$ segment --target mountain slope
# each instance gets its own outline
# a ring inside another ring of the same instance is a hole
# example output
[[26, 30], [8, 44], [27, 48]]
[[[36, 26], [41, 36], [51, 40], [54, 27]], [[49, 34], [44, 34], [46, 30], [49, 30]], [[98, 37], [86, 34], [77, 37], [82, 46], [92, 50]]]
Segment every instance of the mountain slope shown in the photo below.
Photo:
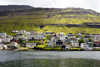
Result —
[[[48, 32], [50, 27], [51, 26], [45, 26], [42, 30], [40, 29], [40, 25], [53, 24], [58, 24], [58, 26], [60, 26], [59, 24], [65, 24], [63, 25], [72, 24], [85, 24], [87, 23], [98, 24], [96, 23], [100, 24], [100, 13], [97, 12], [92, 10], [80, 8], [67, 8], [63, 9], [59, 8], [35, 8], [31, 7], [29, 8], [25, 8], [26, 6], [22, 8], [21, 6], [15, 9], [8, 8], [9, 9], [5, 10], [5, 7], [2, 6], [2, 10], [0, 12], [0, 29], [4, 31], [10, 31], [14, 29], [18, 29], [19, 30], [23, 29], [28, 30], [35, 30], [39, 32], [40, 31], [42, 31], [42, 32], [46, 30], [48, 30]], [[53, 30], [50, 30], [50, 32], [51, 31]], [[14, 8], [14, 6], [12, 7]], [[27, 7], [29, 7], [28, 5]], [[78, 32], [80, 32], [79, 30]], [[47, 28], [49, 29], [46, 29]]]

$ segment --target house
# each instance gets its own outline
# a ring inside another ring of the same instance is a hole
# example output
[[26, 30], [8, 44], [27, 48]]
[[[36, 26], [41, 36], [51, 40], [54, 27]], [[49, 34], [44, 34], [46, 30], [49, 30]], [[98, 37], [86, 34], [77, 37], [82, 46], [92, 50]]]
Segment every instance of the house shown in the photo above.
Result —
[[92, 46], [96, 47], [100, 47], [100, 41], [94, 41], [94, 45]]
[[27, 31], [23, 30], [18, 31], [21, 33], [25, 33]]
[[89, 48], [88, 44], [86, 43], [81, 43], [80, 47], [86, 50]]
[[93, 43], [91, 42], [89, 42], [87, 43], [89, 48], [87, 49], [92, 50], [93, 50]]
[[17, 32], [16, 35], [23, 35], [25, 33], [19, 32]]
[[73, 37], [75, 36], [71, 33], [67, 33], [69, 34], [65, 35], [69, 38], [69, 37]]
[[93, 43], [91, 42], [86, 43], [88, 44], [89, 48], [93, 48]]
[[62, 40], [58, 40], [56, 43], [56, 46], [62, 46], [63, 44], [64, 43], [60, 41]]
[[26, 31], [24, 30], [20, 30], [19, 33], [18, 31], [16, 35], [22, 35], [26, 33]]
[[4, 47], [2, 46], [5, 44], [0, 44], [0, 49], [1, 51]]
[[79, 40], [83, 38], [81, 37], [80, 35], [77, 39]]
[[51, 36], [51, 40], [53, 43], [57, 43], [55, 42], [58, 41], [58, 38], [54, 36]]
[[48, 42], [48, 47], [54, 47], [54, 43], [51, 41]]
[[11, 41], [10, 40], [9, 38], [5, 38], [4, 40], [3, 38], [3, 42], [7, 43]]
[[62, 47], [62, 50], [66, 50], [66, 46], [64, 44]]
[[100, 41], [100, 35], [98, 35], [94, 37], [93, 40], [96, 41]]
[[79, 43], [77, 39], [78, 38], [69, 38], [69, 39], [71, 43], [72, 47], [79, 47]]
[[0, 33], [1, 38], [2, 37], [5, 37], [6, 35], [6, 33]]
[[27, 35], [27, 39], [31, 39], [34, 38], [36, 40], [44, 39], [44, 36], [42, 35]]
[[17, 30], [12, 30], [12, 33], [17, 33], [19, 31]]
[[51, 32], [45, 32], [45, 35], [51, 35], [53, 33]]
[[5, 49], [7, 49], [7, 46], [3, 44], [0, 44], [0, 50]]
[[0, 38], [0, 43], [4, 42], [3, 41], [3, 38], [1, 36]]
[[38, 35], [44, 35], [45, 37], [45, 33], [38, 33]]
[[23, 36], [25, 35], [22, 35], [14, 37], [14, 39], [19, 40], [20, 39], [27, 40], [27, 37]]
[[14, 38], [10, 41], [13, 42], [17, 42], [17, 39], [14, 39]]
[[30, 32], [26, 32], [23, 34], [27, 35], [30, 35]]
[[65, 38], [64, 33], [59, 33], [59, 38], [60, 40], [64, 40]]
[[36, 43], [26, 43], [26, 47], [33, 48], [38, 44]]
[[13, 36], [7, 35], [6, 38], [9, 38], [11, 41], [13, 38]]
[[9, 46], [10, 46], [10, 48], [14, 49], [18, 48], [18, 43], [16, 42], [11, 42]]
[[87, 44], [89, 42], [89, 38], [84, 38], [84, 40]]
[[81, 33], [75, 33], [75, 35], [80, 36], [81, 36]]
[[89, 35], [85, 35], [84, 38], [91, 38], [91, 36]]
[[27, 31], [30, 32], [31, 35], [36, 35], [38, 34], [34, 31]]
[[21, 48], [22, 47], [26, 47], [26, 43], [20, 43]]
[[72, 47], [71, 44], [70, 40], [66, 39], [63, 41], [63, 45], [64, 45], [68, 48]]

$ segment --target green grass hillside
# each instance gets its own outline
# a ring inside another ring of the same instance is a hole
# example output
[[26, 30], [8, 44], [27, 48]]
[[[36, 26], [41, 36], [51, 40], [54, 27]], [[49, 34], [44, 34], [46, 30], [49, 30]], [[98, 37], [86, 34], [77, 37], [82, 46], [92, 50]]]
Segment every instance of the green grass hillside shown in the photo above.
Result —
[[95, 28], [83, 27], [67, 27], [63, 26], [65, 27], [47, 26], [43, 27], [43, 29], [40, 29], [39, 25], [40, 26], [42, 24], [84, 24], [84, 22], [87, 23], [100, 23], [100, 13], [98, 13], [95, 11], [87, 9], [77, 8], [67, 8], [63, 9], [59, 8], [61, 9], [55, 8], [33, 8], [29, 9], [20, 9], [16, 10], [12, 9], [8, 10], [0, 10], [0, 30], [4, 31], [5, 32], [10, 32], [15, 29], [20, 30], [24, 29], [27, 30], [35, 30], [37, 32], [51, 31], [60, 32], [64, 32], [68, 33], [72, 32], [75, 33], [79, 32], [94, 33], [99, 33], [99, 28]]

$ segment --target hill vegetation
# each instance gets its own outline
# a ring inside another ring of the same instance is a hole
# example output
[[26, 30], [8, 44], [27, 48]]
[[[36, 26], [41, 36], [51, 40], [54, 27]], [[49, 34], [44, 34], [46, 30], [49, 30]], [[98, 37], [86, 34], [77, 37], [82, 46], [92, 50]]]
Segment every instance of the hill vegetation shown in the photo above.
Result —
[[[100, 13], [97, 12], [89, 9], [77, 8], [62, 8], [64, 9], [58, 8], [35, 8], [30, 6], [22, 5], [12, 5], [8, 6], [0, 6], [0, 30], [5, 31], [3, 32], [8, 32], [8, 33], [15, 29], [19, 30], [23, 29], [28, 30], [35, 30], [37, 32], [56, 31], [54, 32], [64, 32], [68, 33], [71, 32], [76, 33], [80, 32], [80, 33], [84, 32], [89, 33], [99, 33], [99, 28], [96, 28], [96, 26], [91, 27], [87, 27], [86, 24], [96, 25], [100, 25]], [[70, 26], [72, 27], [61, 26], [60, 24], [66, 25], [69, 24], [80, 24], [84, 26], [82, 27], [74, 27]], [[46, 25], [47, 24], [58, 24], [58, 26], [50, 25]], [[44, 27], [40, 27], [41, 25], [45, 25]]]

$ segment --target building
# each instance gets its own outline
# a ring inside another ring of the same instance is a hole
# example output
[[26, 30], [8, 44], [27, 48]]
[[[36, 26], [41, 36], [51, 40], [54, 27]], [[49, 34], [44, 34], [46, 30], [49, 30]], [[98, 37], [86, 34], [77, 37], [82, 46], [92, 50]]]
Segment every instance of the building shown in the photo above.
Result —
[[89, 38], [84, 38], [84, 40], [87, 44], [89, 42]]
[[72, 47], [71, 44], [70, 40], [66, 39], [63, 41], [63, 45], [64, 45], [68, 48]]
[[71, 33], [69, 33], [66, 35], [68, 38], [73, 37], [75, 36]]
[[62, 46], [63, 44], [64, 43], [60, 41], [62, 40], [58, 40], [56, 43], [56, 46]]
[[7, 49], [7, 46], [3, 44], [0, 44], [0, 50]]
[[96, 41], [100, 41], [100, 35], [98, 35], [94, 37], [93, 40]]
[[3, 38], [1, 36], [0, 38], [0, 43], [4, 42], [3, 41]]
[[3, 42], [7, 43], [11, 41], [10, 40], [9, 38], [5, 38], [4, 40], [3, 38]]
[[10, 44], [10, 48], [13, 49], [19, 48], [18, 47], [18, 43], [16, 42], [11, 42]]
[[65, 38], [64, 33], [59, 33], [59, 38], [60, 40], [64, 40]]
[[45, 35], [51, 35], [53, 33], [51, 32], [45, 32]]
[[86, 50], [89, 48], [88, 44], [86, 43], [81, 43], [81, 46], [80, 47]]
[[27, 31], [23, 30], [18, 31], [21, 33], [25, 33]]
[[54, 47], [54, 43], [51, 41], [48, 42], [48, 47]]
[[17, 30], [12, 30], [12, 33], [17, 33], [19, 31]]
[[2, 37], [6, 37], [6, 33], [0, 33], [1, 38]]
[[94, 47], [100, 47], [100, 41], [94, 41]]
[[31, 39], [34, 38], [36, 40], [44, 39], [44, 36], [42, 35], [27, 35], [27, 39]]
[[79, 47], [79, 43], [77, 39], [78, 38], [69, 38], [69, 39], [71, 43], [72, 47]]
[[26, 47], [33, 48], [38, 44], [36, 43], [26, 43]]

